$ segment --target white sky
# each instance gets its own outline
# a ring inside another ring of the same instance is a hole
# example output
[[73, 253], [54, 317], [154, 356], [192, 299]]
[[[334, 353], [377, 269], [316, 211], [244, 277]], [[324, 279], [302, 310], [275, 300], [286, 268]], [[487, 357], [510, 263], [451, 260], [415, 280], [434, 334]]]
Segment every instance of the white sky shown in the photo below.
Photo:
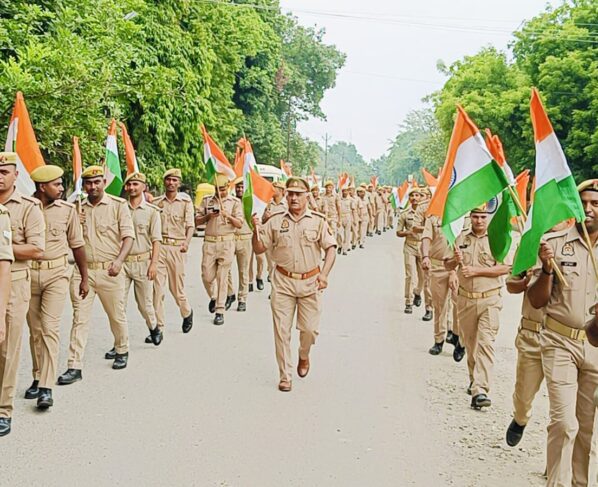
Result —
[[420, 99], [443, 86], [444, 77], [436, 70], [436, 63], [440, 59], [450, 64], [466, 55], [474, 54], [483, 46], [492, 45], [504, 50], [512, 39], [511, 33], [524, 21], [543, 11], [548, 2], [544, 0], [368, 0], [281, 0], [283, 11], [292, 10], [303, 25], [315, 25], [326, 28], [325, 42], [335, 45], [348, 56], [346, 64], [339, 74], [336, 87], [328, 91], [321, 105], [328, 121], [311, 120], [300, 124], [300, 132], [323, 145], [323, 136], [328, 133], [331, 141], [344, 140], [354, 143], [367, 160], [379, 157], [387, 150], [407, 112], [424, 106]]

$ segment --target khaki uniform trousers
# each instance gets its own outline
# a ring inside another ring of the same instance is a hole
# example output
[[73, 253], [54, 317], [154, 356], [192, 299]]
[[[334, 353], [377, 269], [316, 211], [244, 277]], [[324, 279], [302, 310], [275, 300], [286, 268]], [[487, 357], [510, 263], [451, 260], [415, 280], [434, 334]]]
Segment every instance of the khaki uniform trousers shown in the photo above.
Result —
[[404, 256], [405, 278], [405, 303], [408, 305], [412, 304], [414, 294], [420, 295], [422, 288], [422, 281], [418, 280], [417, 284], [415, 283], [415, 279], [418, 275], [418, 265], [419, 251], [418, 244], [405, 241], [403, 251]]
[[384, 215], [385, 215], [384, 211], [380, 210], [376, 213], [376, 231], [383, 231], [384, 227]]
[[360, 222], [359, 229], [359, 244], [364, 245], [367, 232], [368, 231], [369, 223], [368, 219], [364, 219]]
[[434, 317], [434, 339], [435, 343], [439, 343], [445, 340], [448, 329], [448, 324], [449, 312], [451, 308], [453, 316], [452, 325], [452, 330], [455, 335], [460, 336], [459, 323], [456, 302], [456, 293], [452, 292], [449, 286], [449, 278], [450, 272], [444, 268], [443, 264], [432, 263], [432, 268], [429, 274], [430, 276], [431, 301], [433, 305]]
[[[253, 283], [255, 279], [262, 279], [263, 275], [264, 268], [266, 264], [266, 258], [265, 254], [260, 254], [256, 256], [252, 249], [249, 264], [249, 282]], [[254, 274], [254, 260], [257, 269]], [[250, 244], [251, 246], [251, 239]]]
[[[249, 281], [249, 272], [250, 260], [252, 253], [251, 237], [243, 240], [235, 240], [235, 254], [238, 270], [239, 287], [238, 290], [238, 298], [239, 302], [246, 302], [247, 298]], [[234, 295], [232, 272], [232, 264], [228, 272], [227, 283], [228, 295]]]
[[[133, 285], [135, 299], [139, 311], [146, 323], [149, 330], [151, 330], [156, 326], [157, 320], [153, 300], [154, 286], [153, 281], [149, 280], [147, 276], [150, 260], [135, 262], [126, 262], [123, 267], [125, 278], [125, 295], [128, 296], [131, 285]], [[127, 298], [124, 299], [126, 304]]]
[[387, 227], [391, 228], [394, 227], [393, 217], [393, 213], [394, 211], [391, 206], [388, 211], [387, 214]]
[[416, 260], [418, 283], [417, 289], [419, 289], [419, 292], [415, 291], [416, 294], [421, 294], [422, 288], [423, 288], [425, 307], [426, 310], [433, 310], [433, 301], [431, 289], [431, 280], [430, 273], [423, 270], [422, 265], [422, 260], [418, 253]]
[[343, 249], [344, 229], [342, 225], [338, 226], [338, 220], [336, 219], [331, 219], [329, 222], [330, 227], [332, 232], [335, 232], [336, 236], [337, 244], [337, 248], [342, 249]]
[[235, 247], [235, 240], [224, 241], [212, 242], [204, 241], [203, 247], [202, 264], [202, 280], [205, 288], [210, 298], [216, 300], [216, 313], [224, 313], [227, 294], [227, 278], [234, 257]]
[[351, 231], [352, 227], [351, 222], [351, 217], [342, 217], [341, 220], [342, 242], [342, 252], [346, 252], [350, 249], [351, 245]]
[[373, 233], [375, 230], [375, 222], [376, 220], [374, 215], [372, 214], [368, 219], [368, 233]]
[[352, 238], [352, 245], [358, 246], [360, 238], [360, 224], [359, 220], [356, 220], [352, 218], [352, 226], [351, 230]]
[[22, 343], [22, 334], [31, 295], [31, 288], [29, 270], [27, 270], [27, 277], [12, 282], [6, 316], [6, 338], [0, 345], [0, 418], [11, 418], [12, 414], [17, 383], [17, 374]]
[[185, 318], [189, 316], [192, 310], [187, 298], [184, 287], [186, 258], [187, 253], [182, 253], [179, 246], [162, 244], [160, 247], [160, 253], [157, 266], [157, 273], [156, 278], [153, 284], [154, 289], [153, 298], [158, 327], [162, 331], [165, 325], [165, 310], [164, 303], [167, 281], [170, 292], [179, 308], [181, 317]]
[[60, 325], [73, 269], [69, 264], [59, 268], [40, 270], [31, 270], [31, 298], [27, 315], [27, 320], [30, 332], [30, 345], [32, 357], [33, 373], [33, 379], [39, 381], [39, 387], [52, 389], [56, 381], [59, 352]]
[[515, 341], [515, 346], [517, 350], [516, 379], [513, 397], [513, 415], [514, 419], [518, 424], [523, 426], [527, 425], [531, 416], [532, 403], [544, 379], [544, 375], [542, 361], [540, 343], [540, 333], [522, 328], [518, 331]]
[[114, 339], [114, 346], [116, 353], [121, 354], [127, 353], [129, 348], [128, 335], [128, 327], [125, 310], [125, 273], [123, 268], [118, 276], [112, 277], [108, 275], [108, 271], [104, 269], [93, 270], [89, 269], [89, 293], [83, 300], [79, 295], [79, 289], [81, 277], [78, 271], [74, 272], [70, 284], [70, 295], [73, 307], [73, 319], [70, 337], [68, 360], [68, 368], [77, 369], [82, 369], [84, 354], [89, 333], [90, 320], [94, 301], [97, 295], [107, 316]]
[[307, 359], [312, 345], [314, 344], [319, 333], [319, 325], [321, 313], [321, 297], [319, 292], [303, 297], [298, 297], [282, 293], [273, 286], [271, 296], [271, 306], [273, 319], [276, 355], [279, 371], [280, 380], [291, 381], [294, 367], [290, 348], [291, 340], [291, 332], [296, 311], [297, 315], [296, 326], [300, 333], [299, 359]]
[[487, 394], [490, 390], [490, 379], [493, 369], [495, 352], [494, 347], [495, 339], [499, 329], [499, 315], [502, 305], [500, 294], [484, 298], [472, 299], [459, 295], [457, 299], [459, 314], [459, 324], [461, 332], [460, 338], [466, 348], [469, 377], [472, 384], [471, 390], [473, 396], [483, 393]]
[[540, 340], [543, 368], [547, 386], [550, 404], [547, 446], [547, 486], [570, 486], [579, 487], [588, 485], [588, 476], [595, 412], [593, 401], [594, 392], [598, 386], [598, 349], [588, 343], [564, 337], [548, 329], [543, 329], [540, 334]]

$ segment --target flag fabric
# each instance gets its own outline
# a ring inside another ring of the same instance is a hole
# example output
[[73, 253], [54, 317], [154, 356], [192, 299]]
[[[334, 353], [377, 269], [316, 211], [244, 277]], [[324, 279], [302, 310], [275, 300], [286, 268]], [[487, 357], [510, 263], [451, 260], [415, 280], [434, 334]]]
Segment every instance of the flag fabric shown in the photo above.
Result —
[[[519, 214], [516, 204], [513, 200], [514, 189], [508, 187], [487, 202], [488, 222], [488, 229], [489, 245], [493, 256], [498, 262], [503, 262], [511, 247], [512, 241], [511, 233], [512, 229], [511, 221]], [[509, 183], [509, 186], [513, 186], [515, 182], [512, 171], [507, 163], [502, 144], [498, 136], [492, 135], [489, 129], [486, 129], [486, 143], [491, 154], [494, 159], [502, 168]]]
[[375, 190], [376, 189], [378, 185], [378, 177], [376, 176], [371, 176], [370, 181], [370, 182], [373, 186]]
[[526, 210], [527, 208], [527, 188], [529, 183], [530, 177], [530, 170], [526, 169], [519, 174], [518, 174], [514, 181], [516, 182], [515, 186], [518, 197], [523, 209]]
[[536, 263], [540, 242], [543, 234], [559, 222], [572, 218], [579, 222], [585, 219], [583, 207], [564, 153], [541, 101], [539, 94], [535, 88], [532, 91], [530, 107], [536, 150], [535, 173], [536, 177], [533, 201], [526, 221], [513, 267], [513, 273], [518, 274], [530, 268]]
[[430, 202], [427, 214], [438, 216], [442, 222], [442, 229], [451, 247], [462, 229], [465, 215], [471, 210], [489, 201], [509, 185], [503, 169], [495, 162], [486, 145], [479, 130], [463, 109], [458, 105], [456, 119], [441, 177], [436, 190]]
[[411, 188], [411, 184], [406, 180], [398, 187], [399, 207], [399, 208], [403, 209], [407, 206], [408, 200], [409, 192]]
[[341, 191], [348, 188], [351, 180], [349, 174], [345, 172], [345, 173], [340, 174], [338, 179], [337, 186], [339, 191]]
[[392, 208], [395, 210], [400, 207], [399, 188], [397, 187], [393, 187], [392, 189], [391, 196], [390, 200]]
[[109, 194], [116, 196], [120, 196], [123, 186], [123, 182], [117, 146], [116, 131], [116, 120], [112, 119], [109, 129], [106, 141], [106, 152], [104, 165], [105, 167], [105, 172], [106, 186], [105, 191]]
[[125, 151], [125, 156], [127, 168], [127, 177], [131, 174], [141, 172], [137, 161], [135, 152], [134, 147], [126, 129], [124, 123], [120, 122], [119, 125], [121, 129], [121, 135]]
[[314, 169], [315, 168], [311, 167], [311, 172], [312, 186], [318, 186], [318, 180], [314, 171]]
[[280, 162], [280, 168], [282, 172], [282, 181], [286, 181], [288, 178], [292, 176], [292, 172], [291, 168], [285, 161], [281, 159]]
[[251, 228], [253, 228], [252, 219], [252, 215], [255, 214], [261, 218], [265, 210], [267, 205], [273, 197], [274, 193], [274, 189], [271, 183], [257, 172], [256, 167], [256, 162], [250, 142], [246, 139], [243, 139], [240, 158], [241, 156], [244, 163], [243, 175], [244, 181], [244, 191], [242, 199], [244, 216], [246, 221]]
[[244, 163], [242, 155], [242, 145], [245, 139], [241, 138], [237, 143], [233, 168], [236, 176], [237, 177], [243, 176], [243, 171]]
[[210, 136], [205, 128], [203, 124], [201, 126], [202, 135], [204, 140], [204, 163], [205, 163], [207, 179], [210, 180], [215, 181], [215, 175], [218, 173], [226, 175], [230, 181], [236, 178], [235, 173], [233, 168], [220, 148]]
[[35, 191], [35, 185], [30, 177], [30, 173], [39, 166], [45, 165], [41, 152], [38, 145], [22, 92], [18, 91], [16, 95], [15, 103], [9, 125], [7, 137], [5, 145], [5, 151], [10, 152], [15, 152], [17, 155], [17, 170], [19, 174], [16, 181], [17, 190], [23, 194], [30, 195]]
[[73, 203], [82, 197], [83, 193], [82, 188], [82, 180], [81, 176], [82, 172], [82, 162], [80, 150], [79, 145], [79, 138], [75, 136], [73, 138], [72, 160], [73, 168], [73, 179], [74, 189], [73, 193], [69, 196], [68, 201]]
[[426, 184], [431, 190], [437, 186], [438, 182], [437, 178], [436, 178], [424, 168], [422, 167], [421, 171], [424, 178], [424, 180]]

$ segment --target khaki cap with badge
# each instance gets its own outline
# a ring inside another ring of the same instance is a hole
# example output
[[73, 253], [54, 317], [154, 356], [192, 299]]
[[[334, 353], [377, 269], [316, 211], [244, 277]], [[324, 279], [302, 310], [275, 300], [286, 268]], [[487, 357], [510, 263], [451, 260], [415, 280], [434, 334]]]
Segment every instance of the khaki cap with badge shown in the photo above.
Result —
[[104, 168], [101, 166], [96, 165], [92, 165], [83, 170], [81, 177], [83, 179], [88, 179], [102, 176], [103, 178], [104, 174]]
[[221, 173], [217, 173], [215, 179], [216, 187], [221, 188], [223, 188], [228, 187], [229, 183], [229, 179], [226, 175]]
[[137, 181], [145, 184], [147, 180], [146, 176], [142, 173], [138, 172], [135, 172], [130, 174], [125, 178], [124, 183], [125, 184], [131, 181]]
[[47, 183], [53, 181], [62, 177], [64, 173], [63, 169], [57, 166], [53, 165], [43, 165], [33, 170], [30, 174], [32, 181], [36, 183]]
[[293, 176], [288, 179], [286, 183], [286, 190], [290, 192], [297, 192], [301, 193], [309, 191], [309, 183], [303, 178]]
[[18, 155], [14, 152], [0, 152], [0, 165], [17, 165]]
[[182, 179], [182, 173], [180, 169], [176, 168], [172, 168], [167, 170], [166, 170], [164, 174], [163, 175], [163, 179], [165, 179], [168, 177], [175, 177], [181, 179]]

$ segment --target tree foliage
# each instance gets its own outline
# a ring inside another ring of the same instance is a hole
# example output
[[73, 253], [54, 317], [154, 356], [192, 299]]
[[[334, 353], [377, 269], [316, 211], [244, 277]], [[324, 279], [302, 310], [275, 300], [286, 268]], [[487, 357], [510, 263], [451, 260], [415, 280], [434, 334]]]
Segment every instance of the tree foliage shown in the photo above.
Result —
[[259, 162], [275, 164], [289, 152], [300, 167], [313, 164], [317, 155], [315, 145], [298, 134], [295, 122], [308, 116], [323, 117], [320, 104], [325, 91], [334, 86], [336, 74], [344, 63], [344, 55], [323, 41], [323, 32], [300, 26], [295, 18], [281, 14], [276, 0], [252, 0], [251, 4], [262, 8], [237, 3], [180, 0], [0, 0], [0, 106], [3, 114], [0, 130], [6, 129], [16, 90], [24, 92], [40, 145], [48, 161], [70, 169], [71, 137], [80, 136], [84, 164], [95, 162], [103, 155], [103, 144], [109, 119], [115, 116], [126, 123], [136, 147], [139, 162], [155, 184], [165, 167], [180, 167], [188, 183], [194, 185], [203, 175], [203, 152], [199, 124], [204, 123], [213, 136], [229, 154], [233, 152], [236, 140], [245, 134], [252, 142]]

